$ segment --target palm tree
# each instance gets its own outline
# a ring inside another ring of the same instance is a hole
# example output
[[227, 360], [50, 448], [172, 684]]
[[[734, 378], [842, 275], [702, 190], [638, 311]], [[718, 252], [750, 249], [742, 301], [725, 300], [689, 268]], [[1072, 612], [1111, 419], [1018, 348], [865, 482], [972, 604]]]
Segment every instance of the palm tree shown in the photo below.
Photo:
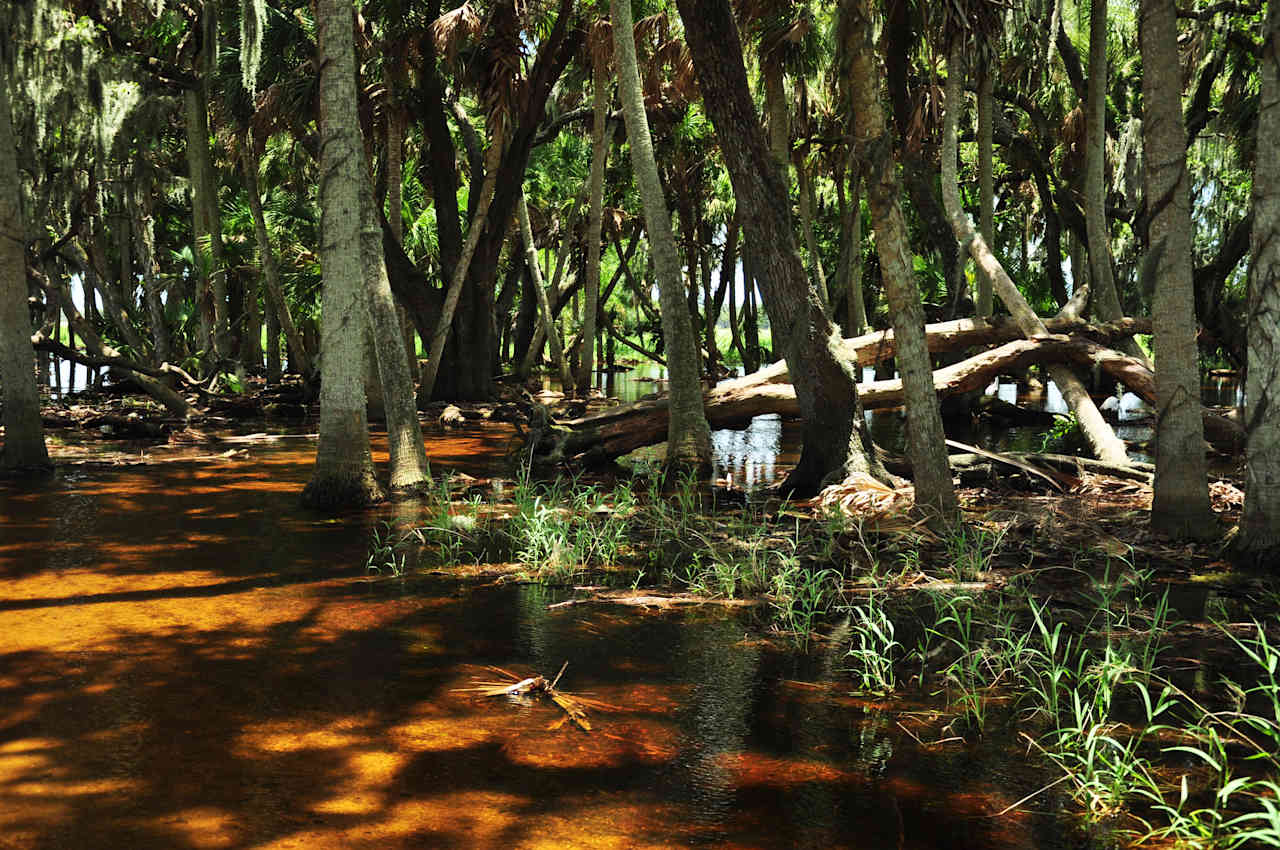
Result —
[[1248, 306], [1248, 370], [1245, 389], [1245, 419], [1248, 429], [1246, 449], [1246, 496], [1238, 534], [1233, 549], [1237, 563], [1274, 570], [1280, 562], [1280, 319], [1280, 148], [1276, 147], [1280, 134], [1280, 2], [1269, 0], [1264, 24], [1261, 58], [1261, 102], [1258, 119], [1256, 160], [1253, 193], [1252, 265]]
[[632, 155], [632, 164], [645, 212], [645, 224], [649, 237], [658, 283], [660, 305], [669, 372], [670, 408], [668, 427], [667, 463], [709, 469], [711, 456], [710, 433], [704, 411], [697, 350], [692, 323], [683, 296], [684, 287], [680, 260], [654, 155], [637, 63], [631, 0], [611, 0], [614, 53], [625, 124]]
[[1156, 359], [1156, 469], [1151, 514], [1151, 527], [1176, 538], [1209, 539], [1218, 532], [1209, 500], [1205, 458], [1192, 273], [1192, 229], [1190, 188], [1186, 167], [1186, 136], [1181, 101], [1182, 80], [1177, 41], [1178, 31], [1173, 0], [1142, 0], [1140, 36], [1143, 65], [1143, 140], [1145, 171], [1145, 195], [1149, 209], [1148, 250], [1153, 261], [1148, 274], [1154, 274], [1153, 324]]
[[586, 262], [585, 303], [580, 362], [576, 382], [578, 394], [585, 397], [591, 388], [595, 367], [595, 339], [597, 332], [596, 323], [599, 301], [605, 167], [609, 146], [606, 134], [607, 113], [610, 99], [608, 78], [610, 33], [608, 22], [596, 21], [587, 45], [591, 56], [593, 94], [592, 140], [592, 160], [589, 181], [588, 219], [586, 239], [587, 257]]
[[901, 195], [880, 100], [880, 78], [874, 52], [869, 4], [864, 0], [845, 0], [841, 6], [841, 24], [849, 69], [843, 75], [851, 93], [854, 133], [858, 150], [867, 151], [866, 181], [886, 297], [889, 303], [897, 344], [897, 360], [906, 400], [909, 451], [912, 462], [916, 507], [936, 524], [946, 527], [956, 520], [958, 507], [946, 450], [945, 438], [924, 329], [924, 313], [914, 275], [906, 223], [900, 204]]
[[737, 209], [747, 240], [755, 246], [752, 254], [776, 343], [784, 352], [804, 424], [802, 456], [782, 487], [797, 494], [811, 494], [829, 482], [868, 476], [888, 478], [877, 460], [858, 401], [856, 379], [850, 366], [837, 355], [838, 331], [829, 319], [816, 287], [805, 273], [791, 225], [787, 189], [761, 126], [749, 89], [737, 27], [727, 0], [681, 0], [679, 6], [707, 112], [713, 123], [734, 189]]
[[322, 254], [324, 284], [319, 441], [313, 474], [303, 493], [304, 504], [324, 509], [367, 505], [383, 496], [373, 474], [365, 406], [363, 339], [366, 323], [360, 229], [362, 218], [360, 184], [365, 166], [356, 113], [354, 43], [351, 6], [338, 0], [320, 0], [318, 6], [320, 83]]
[[35, 358], [31, 340], [31, 320], [27, 304], [26, 260], [25, 255], [26, 233], [21, 212], [21, 185], [18, 172], [10, 106], [7, 61], [7, 34], [0, 28], [0, 386], [3, 390], [3, 423], [5, 427], [5, 443], [0, 458], [0, 469], [30, 469], [48, 466], [49, 462], [41, 423], [39, 398], [33, 368]]

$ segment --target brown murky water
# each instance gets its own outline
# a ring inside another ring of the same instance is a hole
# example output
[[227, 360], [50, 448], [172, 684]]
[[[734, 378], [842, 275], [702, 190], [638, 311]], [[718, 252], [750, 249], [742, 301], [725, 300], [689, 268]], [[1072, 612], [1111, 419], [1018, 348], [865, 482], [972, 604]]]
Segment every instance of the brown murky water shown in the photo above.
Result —
[[[313, 458], [311, 445], [293, 441], [223, 462], [174, 462], [143, 468], [68, 469], [33, 488], [0, 484], [0, 847], [26, 848], [733, 847], [1010, 848], [1067, 846], [1058, 820], [1046, 815], [989, 816], [1038, 786], [1040, 779], [985, 749], [924, 749], [901, 733], [893, 716], [848, 697], [839, 654], [798, 656], [752, 641], [746, 623], [718, 610], [658, 614], [577, 607], [549, 610], [556, 593], [543, 587], [365, 578], [363, 569], [373, 515], [329, 521], [302, 512], [296, 500]], [[616, 707], [592, 713], [594, 732], [552, 727], [560, 717], [549, 703], [480, 698], [460, 690], [494, 677], [485, 666], [553, 674], [565, 659], [571, 663], [560, 687]], [[479, 431], [429, 442], [434, 465], [485, 475], [506, 434]]]

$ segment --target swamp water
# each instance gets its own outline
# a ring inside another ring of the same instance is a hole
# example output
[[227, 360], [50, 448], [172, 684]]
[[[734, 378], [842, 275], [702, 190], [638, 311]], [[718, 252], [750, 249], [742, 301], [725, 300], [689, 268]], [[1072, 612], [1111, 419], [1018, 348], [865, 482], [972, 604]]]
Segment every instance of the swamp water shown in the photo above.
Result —
[[[222, 461], [173, 460], [144, 467], [67, 467], [36, 487], [0, 487], [0, 847], [649, 847], [672, 846], [928, 848], [1076, 847], [1078, 840], [1051, 792], [1023, 811], [992, 816], [1047, 781], [1011, 742], [923, 747], [902, 730], [913, 718], [852, 696], [841, 647], [799, 654], [765, 640], [745, 615], [711, 607], [659, 612], [585, 605], [551, 609], [565, 591], [524, 584], [483, 585], [444, 578], [368, 579], [364, 569], [371, 532], [380, 519], [413, 520], [412, 503], [333, 521], [308, 514], [297, 503], [313, 459], [314, 443], [286, 439]], [[612, 706], [590, 709], [591, 733], [565, 726], [551, 703], [479, 697], [463, 689], [502, 678], [488, 668], [552, 675], [569, 661], [560, 689]], [[510, 433], [478, 430], [427, 440], [434, 467], [490, 476]]]

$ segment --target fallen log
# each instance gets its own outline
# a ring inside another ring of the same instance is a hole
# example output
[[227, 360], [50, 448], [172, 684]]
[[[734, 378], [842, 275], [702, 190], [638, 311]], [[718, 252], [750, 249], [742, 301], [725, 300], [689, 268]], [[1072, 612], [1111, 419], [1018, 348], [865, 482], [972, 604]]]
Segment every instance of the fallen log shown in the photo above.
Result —
[[[997, 376], [1041, 363], [1072, 363], [1098, 367], [1140, 396], [1154, 400], [1154, 377], [1142, 362], [1085, 338], [1051, 335], [1009, 342], [933, 372], [935, 388], [941, 397], [983, 388]], [[666, 439], [667, 397], [639, 401], [559, 423], [548, 420], [535, 424], [529, 440], [535, 454], [553, 462], [577, 460], [608, 460]], [[750, 375], [725, 381], [704, 394], [704, 408], [712, 429], [745, 427], [755, 415], [772, 414], [794, 417], [800, 414], [794, 391], [787, 381], [786, 368], [776, 363]], [[900, 379], [864, 382], [857, 387], [864, 409], [881, 409], [899, 406], [904, 402]], [[1206, 437], [1217, 445], [1237, 445], [1241, 428], [1224, 417], [1209, 413], [1206, 418]]]
[[[969, 318], [926, 325], [927, 341], [930, 353], [942, 353], [970, 347], [994, 345], [1024, 338], [1024, 334], [1008, 316], [1000, 316], [989, 320]], [[1091, 324], [1070, 315], [1043, 320], [1049, 333], [1057, 335], [1063, 334], [1104, 343], [1138, 334], [1151, 332], [1151, 319], [1127, 317], [1103, 324]], [[846, 355], [860, 366], [870, 366], [893, 357], [896, 352], [892, 328], [845, 339], [842, 344]]]

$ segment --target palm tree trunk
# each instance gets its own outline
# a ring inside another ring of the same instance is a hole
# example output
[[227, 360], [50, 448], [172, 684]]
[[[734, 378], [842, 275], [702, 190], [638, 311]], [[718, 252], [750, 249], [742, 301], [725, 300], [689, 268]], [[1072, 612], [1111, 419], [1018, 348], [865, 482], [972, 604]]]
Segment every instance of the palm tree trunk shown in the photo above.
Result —
[[1267, 4], [1260, 65], [1261, 93], [1257, 134], [1258, 142], [1253, 189], [1252, 269], [1248, 306], [1248, 367], [1245, 390], [1246, 452], [1246, 497], [1233, 553], [1235, 560], [1244, 565], [1269, 568], [1273, 574], [1280, 561], [1280, 319], [1280, 209], [1280, 157], [1276, 149], [1280, 135], [1280, 4], [1272, 0]]
[[[980, 231], [989, 246], [994, 244], [994, 167], [993, 146], [994, 74], [990, 68], [984, 67], [979, 70], [978, 93], [979, 192]], [[978, 268], [978, 296], [975, 311], [980, 318], [992, 316], [993, 302], [992, 281], [986, 273]]]
[[858, 400], [854, 371], [837, 354], [839, 331], [828, 318], [816, 288], [804, 271], [791, 226], [787, 189], [765, 137], [749, 90], [739, 37], [728, 0], [681, 0], [679, 8], [708, 115], [714, 125], [733, 185], [739, 213], [763, 287], [763, 298], [770, 317], [775, 349], [780, 347], [786, 358], [803, 421], [803, 446], [800, 460], [782, 486], [794, 493], [812, 493], [831, 482], [867, 476], [888, 478], [877, 459]]
[[[200, 288], [198, 296], [202, 326], [202, 344], [212, 352], [216, 361], [227, 361], [231, 355], [227, 292], [226, 261], [221, 235], [221, 228], [217, 197], [217, 188], [209, 145], [209, 131], [206, 96], [203, 84], [197, 88], [184, 90], [185, 125], [187, 141], [187, 156], [192, 196], [194, 252], [200, 277]], [[222, 368], [220, 362], [213, 368]]]
[[147, 189], [138, 184], [131, 188], [126, 199], [133, 224], [133, 230], [137, 234], [138, 262], [142, 270], [144, 299], [146, 303], [156, 362], [161, 363], [171, 361], [173, 357], [170, 333], [161, 296], [164, 289], [156, 256], [154, 226], [147, 198]]
[[579, 369], [576, 383], [579, 396], [585, 397], [591, 388], [594, 375], [596, 358], [597, 314], [599, 310], [601, 239], [603, 212], [604, 179], [608, 148], [606, 129], [609, 100], [608, 78], [604, 62], [599, 58], [593, 58], [593, 115], [592, 138], [593, 151], [590, 177], [585, 288], [585, 316], [582, 328], [582, 339]]
[[[956, 162], [958, 151], [958, 105], [962, 97], [961, 49], [954, 45], [949, 52], [946, 94], [948, 107], [944, 114], [941, 188], [945, 206], [957, 239], [966, 246], [976, 262], [992, 280], [994, 293], [1000, 298], [1018, 326], [1028, 338], [1045, 335], [1047, 331], [1043, 322], [1026, 301], [963, 209], [959, 194]], [[1076, 416], [1082, 432], [1091, 449], [1100, 460], [1121, 465], [1128, 464], [1126, 447], [1103, 418], [1080, 380], [1069, 367], [1059, 364], [1046, 367], [1051, 378], [1057, 385], [1070, 409]]]
[[1153, 529], [1179, 539], [1211, 539], [1219, 532], [1209, 501], [1201, 404], [1192, 271], [1192, 224], [1190, 212], [1190, 190], [1186, 167], [1186, 136], [1181, 103], [1181, 68], [1177, 43], [1178, 31], [1173, 0], [1141, 0], [1139, 32], [1143, 65], [1143, 132], [1145, 192], [1149, 210], [1149, 250], [1155, 262], [1150, 272], [1155, 275], [1152, 313], [1156, 359], [1156, 469], [1150, 521]]
[[424, 403], [432, 398], [444, 348], [471, 264], [487, 222], [488, 212], [495, 192], [499, 167], [504, 143], [500, 133], [495, 133], [485, 157], [485, 176], [480, 189], [481, 194], [471, 220], [459, 259], [454, 269], [437, 324], [433, 332], [427, 362], [424, 368], [419, 389], [419, 400]]
[[241, 145], [241, 164], [255, 229], [255, 237], [263, 279], [270, 304], [279, 326], [283, 331], [289, 351], [291, 365], [302, 374], [304, 380], [311, 380], [313, 367], [302, 336], [294, 320], [284, 295], [280, 280], [279, 269], [271, 243], [262, 206], [259, 182], [259, 161], [254, 139], [248, 134]]
[[611, 0], [612, 28], [619, 87], [634, 171], [644, 208], [645, 220], [658, 280], [660, 308], [666, 345], [671, 403], [671, 413], [668, 425], [667, 463], [691, 466], [709, 472], [711, 455], [710, 434], [704, 412], [697, 350], [692, 323], [683, 298], [684, 287], [679, 254], [671, 228], [670, 219], [656, 164], [638, 71], [630, 0]]
[[[542, 278], [542, 272], [537, 260], [537, 255], [525, 196], [522, 192], [517, 201], [517, 217], [526, 254], [526, 261], [533, 274], [535, 291], [537, 298], [543, 338], [551, 349], [552, 357], [560, 373], [562, 388], [566, 395], [571, 393], [573, 384], [555, 321], [552, 312], [547, 291]], [[551, 285], [558, 287], [572, 235], [566, 232]], [[522, 367], [523, 376], [528, 374], [541, 347], [536, 332], [526, 360], [528, 368]]]
[[0, 384], [5, 440], [0, 456], [0, 468], [11, 470], [48, 467], [49, 461], [41, 423], [39, 393], [34, 374], [35, 356], [31, 341], [31, 320], [27, 304], [27, 284], [25, 251], [26, 231], [22, 216], [21, 191], [9, 98], [9, 82], [4, 62], [0, 59]]
[[1084, 210], [1088, 239], [1088, 254], [1095, 311], [1100, 321], [1111, 321], [1123, 315], [1115, 283], [1109, 224], [1105, 207], [1106, 192], [1105, 179], [1106, 145], [1106, 95], [1108, 75], [1106, 52], [1107, 30], [1107, 0], [1090, 0], [1090, 43], [1085, 127], [1086, 131], [1085, 197]]
[[848, 81], [856, 123], [854, 134], [858, 149], [871, 152], [865, 169], [868, 198], [872, 214], [884, 288], [889, 304], [897, 348], [896, 359], [905, 395], [909, 454], [912, 462], [916, 508], [934, 524], [943, 528], [956, 522], [958, 509], [947, 454], [944, 433], [925, 334], [923, 309], [915, 278], [906, 223], [900, 204], [900, 189], [879, 93], [879, 72], [873, 44], [869, 4], [864, 0], [844, 0], [840, 13], [847, 18]]
[[857, 336], [866, 332], [868, 326], [863, 288], [863, 228], [860, 189], [861, 179], [860, 175], [854, 177], [851, 187], [850, 207], [849, 214], [852, 219], [849, 230], [847, 327], [844, 329], [847, 336]]
[[417, 414], [413, 381], [408, 355], [403, 343], [402, 328], [388, 279], [382, 242], [382, 232], [369, 179], [365, 173], [360, 185], [363, 225], [361, 231], [361, 249], [366, 310], [371, 331], [385, 414], [389, 456], [391, 490], [399, 492], [411, 492], [429, 485], [430, 479], [420, 423]]
[[354, 41], [351, 5], [338, 0], [318, 0], [319, 41], [321, 154], [320, 177], [322, 267], [323, 275], [322, 350], [319, 436], [315, 468], [302, 496], [305, 505], [328, 510], [366, 505], [383, 497], [374, 476], [369, 442], [363, 374], [363, 343], [366, 321], [363, 292], [360, 185], [365, 164], [356, 109]]
[[818, 250], [813, 221], [815, 202], [815, 193], [812, 177], [804, 163], [798, 163], [796, 168], [798, 184], [799, 205], [802, 228], [810, 261], [810, 268], [816, 282], [819, 296], [829, 315], [831, 310], [831, 300], [825, 273]]

